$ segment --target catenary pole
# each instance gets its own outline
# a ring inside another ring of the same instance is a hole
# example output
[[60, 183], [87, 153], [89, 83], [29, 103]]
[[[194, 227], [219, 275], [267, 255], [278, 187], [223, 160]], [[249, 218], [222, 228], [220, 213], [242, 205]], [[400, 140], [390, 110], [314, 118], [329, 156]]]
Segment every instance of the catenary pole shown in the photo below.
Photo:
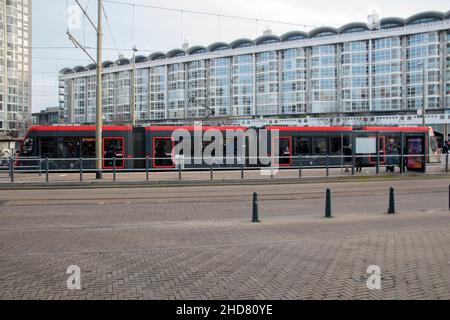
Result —
[[132, 67], [131, 84], [131, 104], [130, 113], [131, 123], [133, 127], [136, 125], [136, 91], [135, 87], [136, 71], [136, 60], [135, 62], [136, 56], [136, 52], [137, 50], [135, 45], [133, 48], [133, 63]]
[[102, 0], [98, 0], [98, 16], [97, 39], [97, 76], [96, 99], [96, 179], [102, 179], [102, 159], [103, 155], [102, 150], [102, 127], [103, 123], [102, 114], [102, 35]]

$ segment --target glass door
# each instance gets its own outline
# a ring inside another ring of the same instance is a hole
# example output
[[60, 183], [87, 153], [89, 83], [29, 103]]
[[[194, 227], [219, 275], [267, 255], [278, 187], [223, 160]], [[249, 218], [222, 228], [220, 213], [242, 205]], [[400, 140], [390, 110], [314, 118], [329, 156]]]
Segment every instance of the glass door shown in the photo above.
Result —
[[104, 137], [103, 140], [103, 168], [113, 168], [113, 158], [116, 158], [116, 168], [124, 168], [124, 137]]

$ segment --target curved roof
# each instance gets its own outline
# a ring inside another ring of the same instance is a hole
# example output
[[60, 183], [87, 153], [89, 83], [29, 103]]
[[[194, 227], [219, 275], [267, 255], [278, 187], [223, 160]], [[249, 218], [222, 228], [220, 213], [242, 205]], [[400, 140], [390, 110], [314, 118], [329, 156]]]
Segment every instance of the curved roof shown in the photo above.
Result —
[[163, 52], [155, 52], [151, 54], [147, 57], [151, 60], [163, 59], [167, 57], [166, 56]]
[[181, 49], [174, 49], [172, 50], [168, 52], [167, 52], [166, 56], [169, 58], [175, 57], [176, 56], [185, 55], [185, 51]]
[[208, 50], [211, 52], [213, 52], [219, 50], [229, 49], [231, 48], [229, 44], [224, 42], [216, 42], [208, 46]]
[[265, 44], [276, 42], [281, 42], [281, 40], [278, 36], [272, 35], [264, 35], [259, 37], [254, 41], [256, 45], [260, 45]]
[[148, 57], [141, 55], [139, 55], [135, 57], [135, 62], [138, 63], [142, 63], [147, 61], [148, 59]]
[[203, 53], [208, 51], [206, 47], [202, 46], [195, 46], [191, 47], [185, 52], [189, 55], [197, 54], [199, 53]]
[[300, 31], [292, 31], [290, 32], [284, 33], [280, 38], [283, 42], [288, 41], [292, 41], [300, 39], [308, 38], [309, 37], [308, 33]]
[[334, 28], [330, 27], [320, 27], [314, 29], [309, 32], [309, 36], [312, 37], [320, 36], [320, 34], [327, 33], [338, 34], [338, 30]]
[[369, 30], [369, 29], [366, 23], [360, 22], [352, 22], [354, 23], [349, 23], [339, 28], [339, 33], [346, 33], [357, 32], [362, 31]]
[[121, 58], [117, 60], [116, 63], [119, 66], [123, 65], [127, 65], [130, 64], [131, 61], [129, 59], [125, 58]]
[[104, 61], [102, 64], [103, 69], [104, 68], [108, 68], [112, 66], [113, 66], [114, 63], [112, 61], [106, 60], [108, 61]]
[[394, 27], [401, 27], [405, 25], [405, 20], [401, 18], [395, 17], [388, 17], [380, 20], [380, 23], [381, 29], [386, 29]]
[[60, 70], [59, 73], [62, 74], [68, 74], [73, 73], [73, 70], [70, 68], [64, 68]]
[[86, 66], [87, 71], [88, 70], [95, 70], [97, 68], [96, 64], [93, 63]]
[[83, 66], [75, 66], [77, 67], [73, 68], [73, 71], [76, 72], [83, 72], [88, 70]]
[[426, 11], [428, 12], [424, 12], [416, 14], [406, 19], [406, 24], [414, 24], [415, 21], [428, 18], [436, 20], [441, 20], [445, 17], [444, 13], [435, 11]]
[[449, 19], [450, 17], [450, 10], [446, 12], [445, 15], [445, 19]]
[[255, 45], [254, 41], [251, 40], [246, 38], [239, 38], [241, 39], [234, 40], [234, 41], [230, 43], [231, 48], [236, 48], [248, 46], [253, 46]]

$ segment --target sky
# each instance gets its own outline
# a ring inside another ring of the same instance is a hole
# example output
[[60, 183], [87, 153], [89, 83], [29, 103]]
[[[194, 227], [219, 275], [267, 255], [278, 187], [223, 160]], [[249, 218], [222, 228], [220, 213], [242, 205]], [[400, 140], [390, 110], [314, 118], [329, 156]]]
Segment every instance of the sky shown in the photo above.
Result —
[[[244, 37], [253, 39], [261, 35], [267, 28], [277, 35], [294, 30], [310, 31], [314, 27], [326, 26], [339, 27], [347, 23], [359, 21], [367, 22], [367, 15], [372, 12], [377, 12], [381, 18], [394, 16], [405, 18], [422, 11], [449, 11], [450, 7], [448, 0], [334, 0], [164, 0], [103, 0], [107, 19], [103, 18], [104, 32], [104, 45], [103, 60], [116, 60], [121, 53], [129, 58], [132, 54], [131, 49], [135, 44], [139, 54], [148, 55], [155, 51], [166, 51], [181, 47], [183, 42], [187, 42], [191, 45], [208, 45], [217, 41], [229, 42]], [[66, 17], [78, 17], [71, 10], [76, 4], [75, 0], [32, 0], [32, 66], [33, 90], [32, 109], [34, 113], [46, 108], [58, 105], [57, 86], [58, 72], [62, 68], [88, 64], [92, 62], [82, 50], [75, 48], [68, 38], [66, 31], [68, 26], [79, 42], [88, 47], [96, 47], [95, 31], [87, 19], [74, 20]], [[79, 0], [94, 23], [97, 24], [97, 0]], [[166, 10], [113, 3], [118, 2], [172, 8], [178, 10]], [[260, 21], [265, 19], [293, 23], [294, 25]], [[251, 18], [242, 19], [223, 17], [227, 15]], [[206, 12], [212, 15], [184, 12], [186, 11]], [[89, 50], [92, 56], [96, 57], [95, 50]]]

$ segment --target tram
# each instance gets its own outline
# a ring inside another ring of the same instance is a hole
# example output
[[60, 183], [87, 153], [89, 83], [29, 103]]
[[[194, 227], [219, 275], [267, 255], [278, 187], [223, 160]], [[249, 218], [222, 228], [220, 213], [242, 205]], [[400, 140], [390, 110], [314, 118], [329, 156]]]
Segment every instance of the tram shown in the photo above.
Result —
[[[179, 159], [194, 160], [194, 145], [186, 151], [175, 152], [175, 147], [185, 139], [190, 138], [195, 144], [195, 138], [200, 135], [201, 143], [200, 149], [204, 150], [214, 139], [204, 139], [212, 130], [222, 133], [224, 137], [219, 148], [223, 148], [223, 156], [232, 154], [233, 161], [224, 161], [217, 166], [231, 167], [238, 162], [239, 148], [244, 148], [244, 159], [248, 156], [249, 143], [261, 138], [264, 129], [264, 139], [267, 139], [267, 158], [274, 154], [274, 139], [278, 137], [278, 152], [276, 164], [282, 167], [295, 167], [300, 165], [314, 167], [327, 165], [334, 166], [342, 165], [348, 157], [361, 156], [363, 166], [383, 165], [387, 163], [389, 146], [395, 146], [399, 155], [404, 156], [408, 170], [425, 170], [425, 162], [437, 161], [436, 141], [432, 129], [428, 127], [369, 127], [353, 128], [349, 126], [319, 127], [279, 126], [267, 126], [260, 128], [250, 128], [239, 126], [178, 126], [174, 125], [137, 127], [127, 125], [103, 126], [102, 148], [103, 154], [103, 169], [142, 169], [147, 167], [155, 169], [169, 169], [177, 167]], [[64, 125], [44, 126], [38, 125], [30, 128], [17, 155], [15, 166], [35, 166], [43, 159], [48, 159], [49, 169], [79, 169], [81, 165], [87, 169], [95, 169], [95, 125]], [[192, 161], [183, 166], [189, 168], [208, 168], [210, 164], [204, 159]], [[247, 136], [241, 141], [236, 136], [224, 134], [230, 132], [246, 133], [251, 131], [256, 132], [256, 136]], [[175, 137], [178, 132], [184, 133], [179, 137]], [[263, 166], [267, 164], [256, 164]]]

